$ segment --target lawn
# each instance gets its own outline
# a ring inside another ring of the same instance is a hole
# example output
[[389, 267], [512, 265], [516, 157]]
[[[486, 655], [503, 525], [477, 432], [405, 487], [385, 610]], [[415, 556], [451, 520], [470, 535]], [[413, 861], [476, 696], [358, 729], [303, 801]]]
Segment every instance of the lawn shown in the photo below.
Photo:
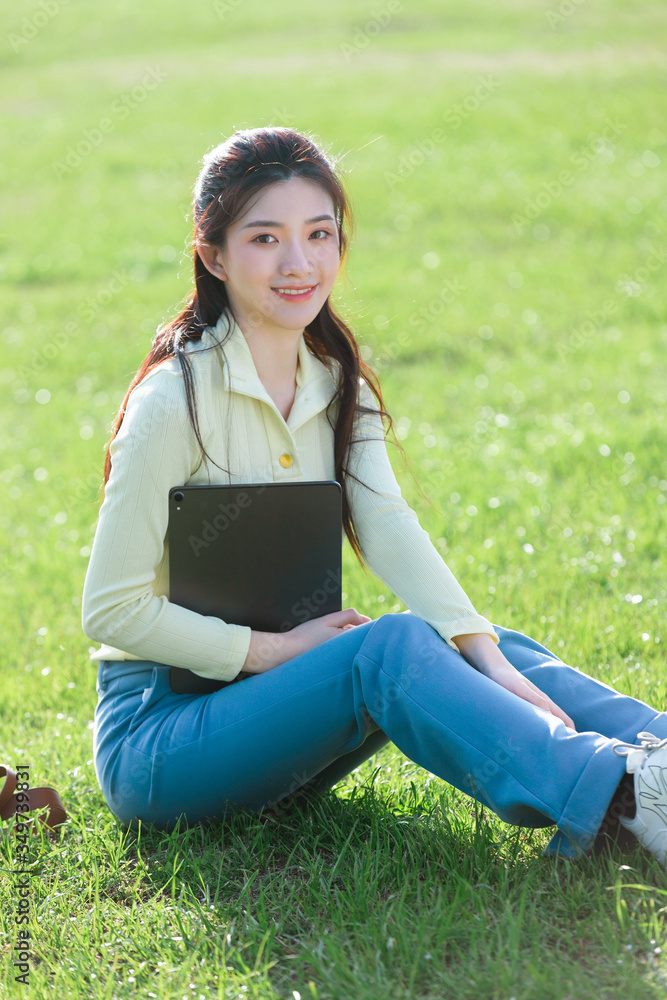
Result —
[[[234, 0], [97, 5], [78, 0], [41, 0], [12, 7], [6, 20], [0, 181], [1, 385], [0, 625], [3, 638], [0, 763], [30, 765], [33, 784], [55, 784], [70, 816], [58, 839], [34, 838], [29, 867], [30, 988], [14, 981], [20, 877], [12, 840], [2, 842], [0, 996], [86, 1000], [250, 998], [297, 1000], [586, 1000], [653, 1000], [667, 995], [667, 875], [642, 848], [571, 862], [541, 856], [553, 831], [512, 828], [388, 746], [309, 808], [292, 805], [268, 816], [239, 816], [219, 828], [129, 833], [117, 824], [100, 793], [91, 761], [96, 669], [80, 621], [81, 592], [97, 516], [104, 451], [116, 409], [158, 326], [173, 315], [191, 285], [189, 202], [202, 155], [236, 128], [274, 123], [312, 132], [340, 162], [355, 214], [350, 259], [334, 295], [379, 377], [404, 455], [389, 445], [404, 494], [481, 615], [534, 637], [570, 664], [667, 711], [664, 635], [667, 466], [666, 161], [664, 45], [667, 7], [652, 0], [570, 0], [377, 3]], [[344, 549], [345, 604], [375, 617], [404, 606]]]

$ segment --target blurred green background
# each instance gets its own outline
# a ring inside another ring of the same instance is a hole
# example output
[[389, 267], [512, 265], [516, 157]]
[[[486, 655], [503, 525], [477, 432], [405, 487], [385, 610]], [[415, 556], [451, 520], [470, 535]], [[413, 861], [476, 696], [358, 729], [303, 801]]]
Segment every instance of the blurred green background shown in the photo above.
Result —
[[[160, 323], [175, 315], [191, 284], [190, 199], [203, 154], [237, 128], [285, 124], [313, 134], [340, 163], [356, 217], [349, 262], [334, 295], [378, 374], [410, 467], [389, 447], [403, 490], [477, 609], [493, 622], [528, 633], [569, 662], [661, 708], [667, 707], [664, 664], [667, 320], [665, 311], [667, 126], [664, 112], [666, 7], [650, 0], [581, 0], [453, 3], [449, 0], [365, 3], [247, 0], [101, 5], [80, 0], [40, 0], [8, 9], [2, 43], [3, 68], [0, 254], [3, 435], [0, 439], [2, 684], [0, 758], [10, 763], [29, 756], [41, 782], [55, 782], [85, 830], [87, 816], [107, 816], [91, 765], [95, 673], [80, 623], [80, 596], [97, 515], [104, 452], [113, 416]], [[345, 550], [346, 602], [373, 616], [403, 607], [382, 583], [360, 569]], [[643, 951], [634, 965], [591, 959], [607, 990], [634, 984], [640, 966], [647, 997], [654, 969]], [[483, 996], [566, 996], [521, 989], [511, 975], [501, 993], [497, 969], [477, 985]], [[437, 996], [435, 966], [421, 963], [411, 995]], [[371, 773], [370, 765], [341, 785], [342, 796]], [[335, 979], [317, 995], [349, 995]], [[597, 904], [604, 913], [609, 894], [600, 887]], [[547, 831], [531, 841], [536, 859]], [[402, 758], [393, 747], [378, 762]], [[451, 796], [462, 816], [470, 804]]]

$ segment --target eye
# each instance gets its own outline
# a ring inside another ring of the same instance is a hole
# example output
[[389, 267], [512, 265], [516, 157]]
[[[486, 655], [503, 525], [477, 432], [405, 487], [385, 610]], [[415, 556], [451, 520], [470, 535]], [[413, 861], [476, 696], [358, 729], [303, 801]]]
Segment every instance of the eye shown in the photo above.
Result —
[[266, 234], [261, 234], [254, 238], [252, 242], [257, 242], [263, 245], [270, 245], [263, 241], [270, 240], [276, 240], [271, 234]]
[[311, 234], [311, 239], [313, 236], [317, 236], [317, 234], [322, 234], [321, 238], [332, 235], [330, 231], [325, 229], [318, 229]]

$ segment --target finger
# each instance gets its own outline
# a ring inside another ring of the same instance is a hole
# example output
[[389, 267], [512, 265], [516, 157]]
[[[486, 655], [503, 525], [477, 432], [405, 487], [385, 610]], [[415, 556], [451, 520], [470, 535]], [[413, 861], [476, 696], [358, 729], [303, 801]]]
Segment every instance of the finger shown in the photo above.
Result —
[[549, 711], [562, 721], [563, 721], [566, 726], [576, 731], [576, 728], [571, 718], [556, 704], [552, 700], [545, 696]]
[[354, 616], [353, 624], [360, 624], [371, 621], [371, 618], [368, 616], [358, 612], [353, 608], [348, 609], [344, 609], [348, 612], [352, 613]]
[[554, 706], [549, 708], [550, 713], [561, 720], [566, 726], [572, 729], [577, 730], [573, 722], [568, 715], [561, 710], [556, 706]]
[[570, 728], [576, 731], [576, 728], [571, 718], [539, 688], [527, 678], [524, 677], [524, 681], [540, 698], [544, 704], [540, 704], [536, 701], [539, 707], [544, 707], [552, 714], [559, 718]]
[[562, 709], [546, 696], [543, 696], [543, 700], [544, 704], [539, 706], [544, 708], [556, 717], [560, 719], [566, 726], [576, 731], [576, 728], [572, 720]]
[[321, 616], [316, 620], [323, 625], [327, 625], [332, 627], [341, 628], [345, 625], [351, 622], [351, 616], [347, 610], [332, 612], [328, 614]]
[[333, 625], [339, 628], [348, 624], [357, 625], [371, 620], [368, 617], [360, 614], [353, 608], [348, 608], [337, 612], [333, 612], [327, 616], [323, 616], [323, 621], [330, 625]]

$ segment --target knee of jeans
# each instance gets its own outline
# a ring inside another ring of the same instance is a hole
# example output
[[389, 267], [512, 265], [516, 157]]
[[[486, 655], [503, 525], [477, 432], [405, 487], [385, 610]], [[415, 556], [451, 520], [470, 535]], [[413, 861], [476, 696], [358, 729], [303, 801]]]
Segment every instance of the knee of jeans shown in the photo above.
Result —
[[403, 612], [387, 612], [374, 622], [375, 627], [389, 630], [393, 636], [422, 636], [430, 638], [434, 633], [433, 628], [420, 618], [409, 611]]
[[383, 648], [389, 650], [395, 649], [398, 642], [409, 640], [420, 631], [420, 626], [426, 625], [423, 621], [409, 613], [386, 613], [373, 621], [371, 635], [375, 641], [381, 641]]
[[430, 670], [447, 655], [458, 656], [429, 624], [422, 619], [410, 613], [388, 613], [375, 621], [374, 626], [379, 629], [374, 638], [381, 640], [385, 667], [391, 661], [391, 674], [405, 686], [420, 678], [424, 672]]

